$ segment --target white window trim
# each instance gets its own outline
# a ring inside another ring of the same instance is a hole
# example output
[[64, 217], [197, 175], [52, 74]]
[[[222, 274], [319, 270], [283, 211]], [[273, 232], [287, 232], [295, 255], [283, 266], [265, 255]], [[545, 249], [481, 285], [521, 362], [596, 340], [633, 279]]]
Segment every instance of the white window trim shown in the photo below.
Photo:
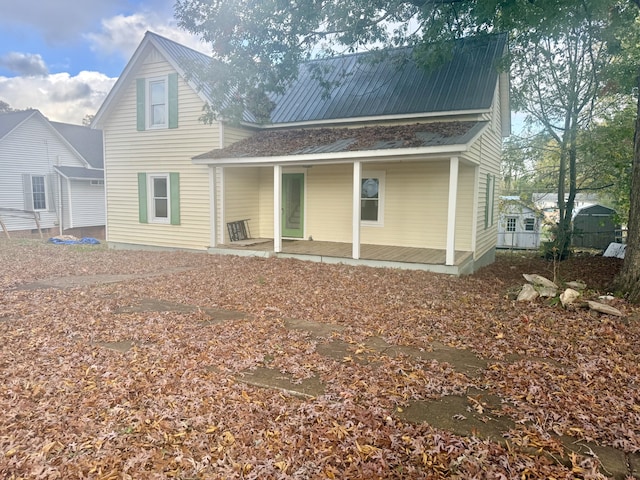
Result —
[[[49, 196], [47, 176], [43, 175], [32, 174], [30, 179], [31, 181], [31, 200], [33, 207], [33, 211], [40, 212], [48, 211], [49, 205], [48, 206], [49, 200]], [[35, 206], [36, 202], [35, 201], [35, 196], [33, 180], [35, 177], [43, 179], [44, 193], [44, 208], [37, 209]]]
[[[168, 118], [169, 112], [168, 104], [169, 100], [168, 88], [168, 77], [166, 74], [165, 76], [153, 77], [145, 79], [146, 84], [145, 87], [145, 96], [146, 94], [145, 103], [145, 121], [147, 128], [151, 130], [160, 129], [167, 129], [169, 120]], [[151, 113], [153, 106], [151, 99], [152, 95], [151, 90], [151, 84], [156, 82], [163, 82], [164, 86], [164, 118], [165, 120], [163, 124], [151, 125]]]
[[[166, 224], [171, 224], [171, 190], [170, 173], [147, 173], [147, 197], [148, 219], [149, 223]], [[155, 215], [154, 188], [154, 179], [165, 178], [167, 189], [167, 217], [158, 217]]]
[[[384, 227], [384, 207], [386, 171], [362, 171], [361, 181], [367, 178], [376, 178], [379, 180], [378, 203], [378, 221], [362, 220], [360, 222], [362, 226], [377, 227]], [[360, 197], [362, 202], [362, 194]]]

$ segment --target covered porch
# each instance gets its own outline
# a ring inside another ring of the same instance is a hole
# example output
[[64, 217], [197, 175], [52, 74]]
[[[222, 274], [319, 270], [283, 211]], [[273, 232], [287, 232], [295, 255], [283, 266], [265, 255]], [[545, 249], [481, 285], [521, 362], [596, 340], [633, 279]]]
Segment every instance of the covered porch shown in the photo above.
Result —
[[352, 243], [282, 239], [281, 252], [276, 252], [274, 248], [274, 240], [267, 238], [258, 238], [217, 245], [209, 249], [210, 254], [228, 254], [244, 256], [252, 256], [290, 258], [325, 263], [340, 263], [352, 265], [360, 265], [376, 267], [385, 267], [429, 271], [454, 275], [461, 275], [473, 272], [473, 254], [469, 251], [455, 251], [453, 264], [446, 264], [446, 249], [421, 248], [364, 244], [360, 244], [360, 258], [354, 259], [352, 255]]

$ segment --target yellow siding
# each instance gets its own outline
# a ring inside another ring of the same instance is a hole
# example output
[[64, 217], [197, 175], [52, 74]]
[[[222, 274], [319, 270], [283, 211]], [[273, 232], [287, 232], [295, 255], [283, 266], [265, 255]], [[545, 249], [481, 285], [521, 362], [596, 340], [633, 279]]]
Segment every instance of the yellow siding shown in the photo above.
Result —
[[223, 225], [224, 233], [224, 243], [228, 242], [229, 238], [226, 223], [236, 221], [248, 219], [252, 237], [260, 237], [260, 231], [259, 225], [260, 219], [260, 201], [259, 196], [260, 169], [252, 167], [227, 167], [224, 172], [225, 184], [224, 197], [225, 213], [224, 218], [225, 225]]
[[255, 131], [249, 129], [229, 126], [225, 124], [222, 127], [224, 141], [223, 142], [223, 147], [226, 147], [240, 140], [250, 137]]
[[[481, 162], [478, 171], [478, 206], [476, 219], [477, 223], [477, 236], [475, 254], [475, 258], [479, 258], [495, 247], [497, 240], [497, 228], [499, 188], [500, 180], [500, 169], [502, 146], [500, 106], [500, 97], [498, 93], [498, 87], [496, 87], [492, 109], [494, 114], [491, 118], [492, 124], [480, 140], [476, 142], [469, 155]], [[487, 174], [494, 176], [496, 181], [493, 198], [493, 217], [489, 220], [489, 225], [485, 226], [486, 195], [487, 187]]]
[[[136, 130], [136, 87], [134, 78], [124, 86], [104, 126], [106, 178], [108, 213], [108, 241], [157, 246], [171, 246], [194, 249], [206, 249], [210, 244], [210, 207], [208, 167], [192, 165], [191, 157], [219, 146], [219, 129], [217, 125], [203, 125], [198, 119], [201, 114], [203, 102], [181, 77], [179, 81], [179, 124], [177, 129], [166, 129], [140, 132]], [[180, 191], [181, 225], [139, 224], [138, 211], [137, 172], [157, 173], [180, 172]], [[173, 72], [171, 66], [158, 55], [151, 53], [135, 76], [141, 78], [165, 75]]]

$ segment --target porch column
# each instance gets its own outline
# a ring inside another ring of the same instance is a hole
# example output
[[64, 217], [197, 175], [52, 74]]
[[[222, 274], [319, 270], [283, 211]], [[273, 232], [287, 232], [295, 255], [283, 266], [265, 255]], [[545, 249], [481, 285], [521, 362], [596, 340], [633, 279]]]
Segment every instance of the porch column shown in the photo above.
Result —
[[209, 177], [209, 187], [210, 197], [209, 201], [210, 215], [210, 247], [216, 247], [217, 243], [217, 228], [216, 193], [216, 167], [210, 165], [208, 169]]
[[455, 236], [456, 214], [459, 166], [459, 161], [458, 157], [450, 157], [450, 164], [449, 186], [448, 207], [447, 233], [446, 246], [446, 254], [445, 265], [455, 265]]
[[360, 161], [354, 161], [353, 168], [353, 195], [352, 240], [352, 259], [360, 259], [360, 230], [361, 208], [361, 185], [362, 167]]
[[281, 190], [282, 174], [282, 167], [279, 165], [274, 165], [273, 169], [274, 177], [274, 186], [273, 190], [274, 196], [274, 213], [273, 226], [274, 230], [273, 234], [274, 248], [274, 252], [279, 253], [282, 251], [282, 194]]

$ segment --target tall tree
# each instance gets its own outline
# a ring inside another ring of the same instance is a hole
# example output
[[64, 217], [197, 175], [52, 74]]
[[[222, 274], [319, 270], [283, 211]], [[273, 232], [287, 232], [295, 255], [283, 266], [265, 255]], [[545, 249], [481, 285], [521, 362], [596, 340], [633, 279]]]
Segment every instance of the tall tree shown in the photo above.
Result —
[[[629, 300], [635, 303], [640, 303], [640, 66], [640, 30], [636, 17], [631, 24], [625, 22], [625, 17], [617, 14], [615, 18], [616, 24], [620, 26], [611, 37], [611, 43], [614, 47], [619, 47], [618, 56], [613, 76], [623, 89], [629, 90], [633, 85], [637, 99], [634, 135], [633, 160], [631, 168], [631, 183], [629, 202], [629, 214], [626, 249], [624, 261], [621, 271], [613, 284], [617, 291], [626, 295]], [[632, 7], [637, 16], [640, 7], [640, 0], [632, 0], [624, 4]]]

